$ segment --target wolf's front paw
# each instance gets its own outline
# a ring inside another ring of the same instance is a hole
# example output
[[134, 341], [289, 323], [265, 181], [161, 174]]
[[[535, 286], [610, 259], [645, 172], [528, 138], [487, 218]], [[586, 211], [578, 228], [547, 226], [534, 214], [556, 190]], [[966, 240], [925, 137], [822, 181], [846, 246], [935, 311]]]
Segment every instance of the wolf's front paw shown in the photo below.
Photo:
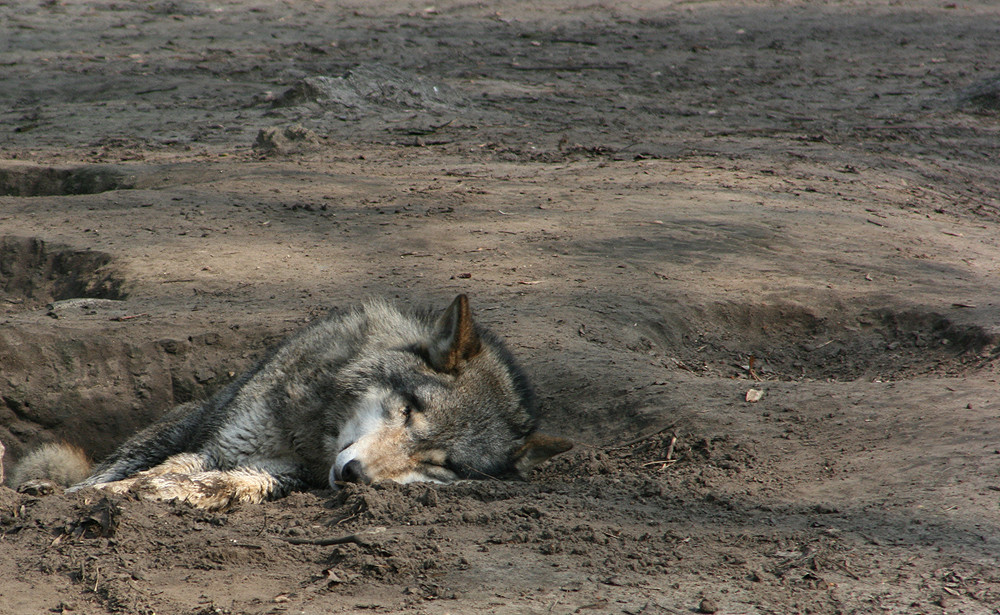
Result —
[[243, 499], [238, 497], [223, 472], [210, 471], [191, 474], [178, 474], [170, 473], [157, 476], [150, 476], [140, 479], [130, 490], [140, 497], [164, 501], [180, 501], [185, 502], [197, 508], [208, 510], [220, 510], [229, 508]]
[[21, 482], [15, 489], [20, 493], [36, 496], [41, 496], [50, 495], [58, 491], [62, 490], [62, 487], [53, 481], [45, 479], [34, 479]]
[[103, 492], [118, 495], [124, 494], [130, 491], [137, 480], [136, 478], [129, 478], [129, 479], [100, 483], [91, 486], [93, 488]]

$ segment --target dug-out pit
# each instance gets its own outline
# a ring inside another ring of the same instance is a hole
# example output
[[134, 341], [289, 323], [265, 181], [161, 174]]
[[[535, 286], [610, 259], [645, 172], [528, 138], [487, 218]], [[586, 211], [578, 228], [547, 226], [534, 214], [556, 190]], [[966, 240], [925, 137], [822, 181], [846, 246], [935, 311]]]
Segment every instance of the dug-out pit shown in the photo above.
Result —
[[112, 165], [88, 165], [67, 167], [18, 164], [6, 164], [0, 167], [0, 196], [30, 197], [95, 194], [120, 189], [131, 189], [134, 184], [134, 178], [120, 168]]
[[1, 236], [0, 241], [0, 297], [7, 304], [32, 308], [54, 301], [77, 298], [124, 299], [123, 279], [116, 274], [110, 254], [98, 251], [82, 250], [56, 244], [50, 244], [38, 238], [9, 236]]
[[[884, 307], [844, 308], [822, 315], [798, 305], [754, 305], [731, 303], [717, 303], [692, 310], [686, 319], [671, 318], [672, 330], [667, 336], [663, 320], [646, 320], [637, 327], [648, 340], [647, 346], [662, 349], [670, 359], [664, 365], [703, 375], [771, 380], [871, 381], [904, 379], [930, 373], [958, 374], [991, 361], [1000, 353], [1000, 336], [979, 326], [963, 324], [943, 314], [916, 308]], [[685, 332], [678, 334], [677, 323], [684, 323]]]

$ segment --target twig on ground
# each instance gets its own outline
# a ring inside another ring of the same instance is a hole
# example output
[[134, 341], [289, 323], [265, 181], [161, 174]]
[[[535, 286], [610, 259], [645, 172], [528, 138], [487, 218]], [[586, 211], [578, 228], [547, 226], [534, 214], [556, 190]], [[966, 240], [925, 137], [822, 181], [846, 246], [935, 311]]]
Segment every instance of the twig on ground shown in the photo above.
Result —
[[667, 426], [652, 433], [638, 437], [620, 444], [608, 447], [607, 450], [615, 450], [629, 447], [652, 438], [672, 429], [676, 426], [676, 421]]
[[678, 461], [677, 459], [667, 459], [663, 460], [657, 460], [643, 463], [641, 467], [646, 467], [659, 464], [663, 465], [665, 467], [669, 465], [672, 465]]
[[118, 322], [131, 320], [143, 317], [147, 317], [150, 315], [147, 313], [143, 313], [139, 314], [123, 316], [118, 316], [109, 319], [112, 321]]
[[345, 536], [316, 539], [311, 539], [280, 537], [275, 537], [291, 544], [296, 544], [300, 545], [305, 544], [309, 545], [328, 546], [353, 543], [363, 547], [371, 544], [368, 538], [386, 532], [386, 527], [377, 527], [366, 530]]

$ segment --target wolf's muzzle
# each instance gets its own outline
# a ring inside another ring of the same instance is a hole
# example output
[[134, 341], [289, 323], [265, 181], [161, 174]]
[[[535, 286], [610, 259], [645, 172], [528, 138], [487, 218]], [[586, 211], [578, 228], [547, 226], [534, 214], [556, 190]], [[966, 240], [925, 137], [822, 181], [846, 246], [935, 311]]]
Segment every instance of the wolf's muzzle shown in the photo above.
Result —
[[341, 468], [339, 480], [345, 482], [363, 483], [367, 484], [372, 481], [365, 471], [360, 461], [356, 460], [351, 460]]
[[329, 479], [330, 484], [333, 489], [337, 489], [339, 484], [350, 483], [356, 483], [371, 484], [371, 478], [365, 470], [361, 462], [357, 460], [351, 460], [341, 466], [340, 464], [334, 464], [331, 468]]

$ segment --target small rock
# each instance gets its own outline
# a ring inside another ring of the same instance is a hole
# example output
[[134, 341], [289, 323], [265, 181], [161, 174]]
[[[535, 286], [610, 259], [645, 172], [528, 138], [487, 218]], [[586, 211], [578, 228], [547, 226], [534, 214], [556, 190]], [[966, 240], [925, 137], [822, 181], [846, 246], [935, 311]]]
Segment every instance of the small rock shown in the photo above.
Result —
[[165, 352], [176, 355], [185, 353], [190, 346], [190, 342], [183, 339], [174, 339], [166, 338], [158, 341], [158, 343]]
[[713, 614], [717, 612], [718, 608], [716, 604], [712, 600], [708, 598], [703, 598], [698, 607], [698, 612], [706, 614]]
[[210, 382], [216, 378], [217, 374], [210, 369], [199, 369], [195, 374], [195, 378], [200, 384], [204, 384]]
[[437, 491], [433, 489], [427, 489], [416, 498], [419, 503], [427, 507], [436, 507], [438, 504], [438, 498]]
[[298, 124], [283, 128], [273, 127], [259, 130], [253, 149], [263, 153], [290, 153], [311, 150], [320, 146], [320, 140], [316, 133]]

